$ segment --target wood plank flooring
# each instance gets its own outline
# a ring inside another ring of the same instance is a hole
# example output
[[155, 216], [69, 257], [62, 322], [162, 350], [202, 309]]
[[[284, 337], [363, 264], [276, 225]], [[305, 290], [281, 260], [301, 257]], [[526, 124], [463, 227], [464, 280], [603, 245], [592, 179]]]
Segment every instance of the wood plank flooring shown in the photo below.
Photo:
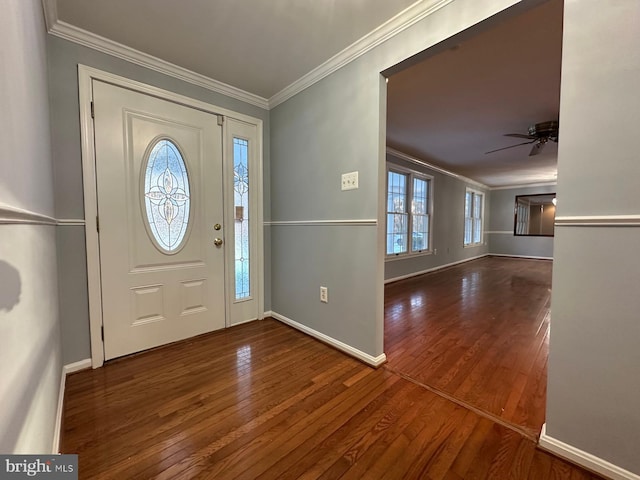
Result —
[[236, 327], [107, 363], [103, 368], [81, 372], [68, 376], [65, 399], [62, 452], [79, 454], [80, 479], [420, 479], [593, 479], [600, 478], [539, 450], [531, 439], [426, 389], [415, 382], [385, 368], [375, 370], [275, 320], [269, 319]]
[[387, 285], [385, 292], [385, 350], [388, 360], [387, 367], [436, 391], [513, 425], [532, 438], [537, 437], [544, 422], [546, 391], [546, 370], [548, 351], [552, 262], [545, 261], [493, 257], [469, 262], [438, 272]]

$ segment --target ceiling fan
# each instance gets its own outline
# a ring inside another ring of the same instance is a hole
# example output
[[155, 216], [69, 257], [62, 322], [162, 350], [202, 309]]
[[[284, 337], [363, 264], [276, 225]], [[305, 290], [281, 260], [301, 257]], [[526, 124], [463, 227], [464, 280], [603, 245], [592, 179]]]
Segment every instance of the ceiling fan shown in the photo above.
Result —
[[539, 155], [548, 141], [558, 142], [558, 129], [559, 125], [558, 121], [548, 121], [535, 124], [528, 128], [528, 134], [520, 134], [514, 133], [510, 134], [506, 134], [503, 136], [528, 139], [530, 141], [493, 150], [485, 153], [486, 154], [492, 153], [503, 150], [529, 144], [533, 144], [532, 149], [529, 154], [529, 156]]

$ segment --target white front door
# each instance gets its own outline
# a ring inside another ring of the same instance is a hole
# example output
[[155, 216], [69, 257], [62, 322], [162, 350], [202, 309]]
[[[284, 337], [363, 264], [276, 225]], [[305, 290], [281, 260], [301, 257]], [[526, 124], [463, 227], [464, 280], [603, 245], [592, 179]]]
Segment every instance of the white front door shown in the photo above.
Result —
[[95, 80], [93, 86], [97, 194], [105, 360], [113, 358], [225, 327], [225, 309], [223, 224], [222, 133], [217, 116], [175, 103]]

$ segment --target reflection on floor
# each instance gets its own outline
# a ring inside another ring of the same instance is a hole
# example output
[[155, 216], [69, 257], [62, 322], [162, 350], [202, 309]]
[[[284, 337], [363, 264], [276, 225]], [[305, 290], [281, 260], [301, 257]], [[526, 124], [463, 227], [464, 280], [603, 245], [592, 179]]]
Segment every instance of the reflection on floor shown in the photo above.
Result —
[[544, 422], [546, 389], [546, 371], [548, 351], [552, 262], [545, 261], [492, 257], [466, 263], [440, 271], [387, 285], [385, 291], [385, 350], [388, 360], [387, 368], [423, 385], [435, 392], [487, 415], [499, 422], [514, 426], [525, 435], [536, 438]]
[[[445, 479], [530, 480], [553, 479], [592, 480], [600, 478], [538, 449], [535, 442], [526, 435], [430, 390], [385, 366], [376, 370], [300, 332], [269, 318], [233, 327], [106, 363], [102, 368], [74, 373], [67, 378], [64, 411], [62, 452], [79, 454], [79, 479], [307, 479]], [[392, 361], [403, 367], [402, 358], [439, 351], [445, 359], [463, 340], [435, 346], [427, 335], [402, 355], [402, 338], [419, 334], [425, 311], [435, 304], [448, 311], [458, 324], [467, 324], [470, 337], [474, 322], [454, 300], [444, 301], [439, 292], [417, 290], [391, 308], [398, 313], [391, 321], [404, 328], [391, 329]], [[459, 275], [459, 289], [467, 290], [468, 308], [479, 303], [471, 297], [488, 286], [484, 270], [504, 269], [494, 262], [478, 262], [464, 283]], [[465, 385], [450, 367], [447, 382], [441, 378], [439, 385]], [[504, 280], [524, 296], [529, 296], [521, 281]], [[501, 361], [497, 351], [486, 360], [478, 359], [476, 365]], [[492, 333], [487, 333], [474, 351], [486, 344]], [[430, 282], [446, 284], [438, 273]], [[458, 368], [474, 371], [460, 360]], [[431, 379], [426, 369], [417, 373]], [[467, 383], [473, 393], [475, 384]]]

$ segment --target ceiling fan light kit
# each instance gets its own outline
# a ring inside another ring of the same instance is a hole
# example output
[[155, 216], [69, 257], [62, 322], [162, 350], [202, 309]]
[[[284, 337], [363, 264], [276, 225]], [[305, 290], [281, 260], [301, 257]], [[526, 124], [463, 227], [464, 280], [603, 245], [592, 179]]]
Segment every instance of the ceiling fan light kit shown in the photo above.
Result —
[[521, 134], [517, 133], [505, 134], [505, 136], [528, 139], [530, 141], [493, 150], [485, 153], [487, 154], [520, 146], [529, 144], [533, 144], [529, 156], [539, 155], [547, 142], [550, 140], [557, 143], [558, 141], [558, 137], [559, 121], [547, 121], [531, 125], [528, 129], [528, 134]]

